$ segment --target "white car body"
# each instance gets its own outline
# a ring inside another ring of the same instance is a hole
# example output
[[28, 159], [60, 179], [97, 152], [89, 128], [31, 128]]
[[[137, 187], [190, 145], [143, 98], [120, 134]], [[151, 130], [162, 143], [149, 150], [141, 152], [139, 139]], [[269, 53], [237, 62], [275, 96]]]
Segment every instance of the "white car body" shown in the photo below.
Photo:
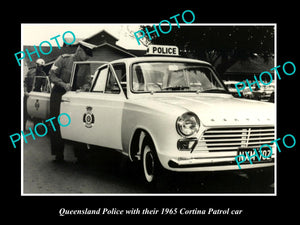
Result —
[[[94, 74], [94, 83], [90, 92], [80, 92], [70, 91], [63, 95], [61, 105], [61, 113], [66, 113], [70, 115], [71, 121], [70, 126], [60, 127], [62, 136], [64, 139], [82, 143], [92, 146], [99, 146], [119, 151], [128, 156], [132, 161], [141, 159], [141, 150], [144, 137], [149, 136], [153, 142], [159, 161], [163, 168], [174, 171], [212, 171], [239, 170], [235, 160], [239, 149], [248, 148], [258, 148], [263, 144], [268, 144], [275, 139], [275, 107], [274, 103], [268, 103], [235, 98], [229, 93], [174, 92], [159, 93], [161, 92], [134, 93], [131, 87], [133, 64], [141, 62], [171, 62], [194, 63], [208, 67], [212, 69], [209, 63], [202, 61], [177, 57], [149, 57], [126, 58], [114, 61], [99, 67]], [[94, 92], [95, 84], [102, 67], [108, 66], [109, 70], [117, 77], [113, 67], [120, 64], [126, 65], [126, 83], [119, 80], [117, 82], [120, 89], [119, 93]], [[187, 112], [193, 112], [200, 118], [200, 130], [191, 137], [184, 137], [177, 132], [176, 125], [177, 118]], [[250, 169], [274, 166], [275, 145], [273, 145], [273, 155], [267, 160], [251, 164], [246, 162], [241, 164], [241, 169]], [[197, 143], [193, 150], [178, 150], [178, 142], [185, 139], [197, 141]]]

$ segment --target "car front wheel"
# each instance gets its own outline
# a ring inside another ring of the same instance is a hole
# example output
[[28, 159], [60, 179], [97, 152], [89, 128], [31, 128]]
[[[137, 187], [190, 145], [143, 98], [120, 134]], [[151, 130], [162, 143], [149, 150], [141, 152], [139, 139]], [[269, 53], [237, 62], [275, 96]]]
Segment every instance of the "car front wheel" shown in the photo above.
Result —
[[159, 172], [161, 170], [161, 166], [158, 158], [156, 152], [154, 145], [151, 141], [147, 138], [144, 142], [142, 146], [142, 165], [144, 177], [147, 183], [154, 183], [156, 182], [158, 178]]

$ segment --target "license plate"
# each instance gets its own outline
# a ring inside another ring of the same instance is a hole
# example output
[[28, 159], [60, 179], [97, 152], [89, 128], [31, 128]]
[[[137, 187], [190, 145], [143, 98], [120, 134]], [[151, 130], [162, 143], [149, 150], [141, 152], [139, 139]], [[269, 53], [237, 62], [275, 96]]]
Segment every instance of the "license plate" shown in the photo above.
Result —
[[[246, 152], [248, 153], [249, 157], [253, 156], [252, 158], [251, 159], [252, 162], [264, 161], [272, 159], [271, 158], [271, 151], [268, 147], [268, 149], [263, 149], [261, 150], [262, 156], [260, 153], [258, 148], [255, 153], [254, 149], [252, 148], [240, 148], [237, 153], [239, 154], [237, 155], [245, 155], [245, 158], [244, 156], [241, 156], [237, 159], [240, 161], [245, 160], [246, 157], [246, 162], [249, 162], [249, 158], [247, 157]], [[260, 159], [260, 161], [257, 156], [254, 156], [257, 152]]]

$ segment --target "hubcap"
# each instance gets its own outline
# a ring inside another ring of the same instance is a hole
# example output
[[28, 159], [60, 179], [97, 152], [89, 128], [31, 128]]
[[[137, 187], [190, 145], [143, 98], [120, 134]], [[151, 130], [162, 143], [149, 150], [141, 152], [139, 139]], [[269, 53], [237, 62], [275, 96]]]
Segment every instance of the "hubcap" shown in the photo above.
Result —
[[145, 146], [143, 157], [143, 165], [144, 173], [145, 177], [148, 182], [152, 182], [152, 181], [154, 177], [154, 160], [152, 152], [149, 146]]

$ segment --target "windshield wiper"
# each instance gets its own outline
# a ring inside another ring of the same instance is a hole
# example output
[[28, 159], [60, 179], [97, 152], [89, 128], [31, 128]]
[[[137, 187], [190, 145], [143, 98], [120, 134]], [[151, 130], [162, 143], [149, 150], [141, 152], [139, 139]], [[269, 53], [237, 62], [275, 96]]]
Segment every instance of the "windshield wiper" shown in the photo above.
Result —
[[161, 89], [164, 90], [182, 90], [191, 88], [188, 86], [183, 86], [182, 85], [178, 86], [171, 86], [163, 88]]
[[222, 89], [210, 89], [202, 91], [199, 93], [228, 93], [226, 90]]

